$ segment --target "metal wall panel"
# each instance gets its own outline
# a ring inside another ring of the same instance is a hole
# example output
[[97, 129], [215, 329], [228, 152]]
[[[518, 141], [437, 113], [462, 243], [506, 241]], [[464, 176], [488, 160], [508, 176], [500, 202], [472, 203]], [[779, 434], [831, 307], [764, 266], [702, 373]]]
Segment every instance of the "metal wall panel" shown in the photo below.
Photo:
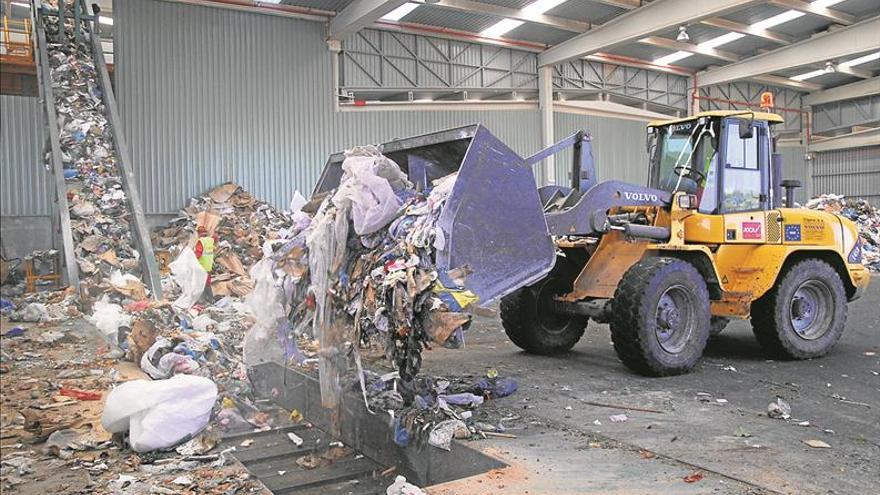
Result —
[[[646, 122], [580, 115], [556, 112], [554, 116], [555, 133], [558, 140], [585, 128], [592, 137], [593, 156], [596, 163], [598, 180], [621, 180], [636, 184], [646, 184], [647, 178]], [[571, 152], [567, 151], [557, 155], [555, 162], [557, 183], [561, 185], [570, 185]]]
[[116, 93], [147, 213], [168, 213], [186, 205], [186, 200], [226, 180], [234, 180], [257, 196], [280, 206], [287, 204], [294, 190], [310, 192], [329, 154], [356, 144], [374, 143], [480, 121], [521, 154], [530, 154], [541, 146], [538, 110], [477, 112], [461, 111], [423, 112], [401, 111], [334, 112], [331, 55], [324, 42], [324, 25], [313, 22], [158, 1], [130, 0], [117, 3], [114, 14], [117, 30]]
[[0, 215], [5, 216], [39, 216], [48, 215], [50, 211], [48, 180], [48, 173], [42, 163], [41, 154], [45, 139], [45, 134], [42, 116], [42, 109], [37, 98], [5, 95], [0, 95]]
[[866, 199], [876, 206], [880, 206], [880, 145], [861, 148], [814, 153], [812, 169], [813, 181], [813, 191], [815, 195], [826, 193], [842, 194], [849, 197]]
[[875, 125], [880, 119], [880, 95], [872, 95], [866, 97], [848, 100], [838, 101], [812, 107], [812, 122], [813, 132], [818, 133], [832, 131], [843, 130], [860, 125]]
[[802, 187], [795, 190], [795, 201], [802, 204], [813, 195], [809, 192], [810, 182], [809, 178], [810, 172], [810, 162], [805, 160], [806, 148], [803, 146], [779, 146], [777, 152], [782, 155], [783, 167], [783, 179], [796, 179], [801, 181]]

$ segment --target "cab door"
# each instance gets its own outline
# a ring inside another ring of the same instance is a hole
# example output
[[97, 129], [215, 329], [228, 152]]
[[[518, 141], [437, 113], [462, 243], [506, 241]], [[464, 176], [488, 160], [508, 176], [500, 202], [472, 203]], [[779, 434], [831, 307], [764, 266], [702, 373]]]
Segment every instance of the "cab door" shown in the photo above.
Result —
[[[766, 122], [735, 118], [727, 118], [722, 121], [721, 157], [723, 157], [720, 178], [720, 211], [724, 218], [724, 242], [731, 244], [760, 244], [781, 242], [779, 231], [779, 211], [770, 209], [769, 185], [770, 181], [770, 143], [769, 128]], [[742, 126], [748, 126], [751, 131], [748, 135], [741, 133]]]

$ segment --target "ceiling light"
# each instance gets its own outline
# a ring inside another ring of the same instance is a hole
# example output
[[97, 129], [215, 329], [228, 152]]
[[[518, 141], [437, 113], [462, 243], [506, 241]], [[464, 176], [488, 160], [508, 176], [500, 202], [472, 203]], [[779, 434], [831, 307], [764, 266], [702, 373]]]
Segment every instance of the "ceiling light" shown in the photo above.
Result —
[[668, 65], [679, 60], [686, 58], [692, 55], [690, 52], [684, 51], [679, 51], [654, 60], [653, 63], [659, 65]]
[[112, 18], [104, 16], [99, 16], [99, 23], [107, 25], [112, 26], [114, 22]]
[[846, 67], [851, 67], [859, 65], [880, 59], [880, 51], [840, 63], [839, 66]]
[[731, 32], [711, 39], [697, 45], [703, 48], [715, 48], [722, 45], [732, 42], [745, 37], [745, 34]]
[[758, 29], [767, 29], [806, 15], [801, 12], [789, 10], [782, 13], [752, 24], [752, 27]]
[[680, 26], [679, 28], [679, 32], [676, 38], [676, 41], [682, 42], [686, 42], [690, 40], [690, 36], [687, 32], [687, 30], [686, 26]]
[[11, 5], [21, 7], [29, 8], [30, 6], [29, 4], [21, 2], [11, 2]]
[[826, 72], [823, 68], [818, 70], [816, 70], [802, 74], [791, 77], [790, 79], [797, 81], [801, 81], [819, 76], [826, 74]]
[[843, 0], [816, 0], [812, 2], [811, 1], [811, 6], [818, 7], [829, 7], [842, 2]]
[[381, 18], [383, 20], [398, 21], [407, 15], [414, 10], [419, 7], [420, 3], [408, 2], [393, 10]]
[[504, 19], [484, 30], [480, 34], [485, 37], [492, 38], [497, 38], [514, 29], [525, 23], [525, 22], [511, 19]]
[[542, 14], [551, 9], [563, 3], [568, 0], [538, 0], [522, 8], [522, 12], [533, 14]]
[[836, 69], [832, 61], [827, 61], [825, 64], [824, 68], [824, 72], [827, 73], [831, 73], [836, 72]]

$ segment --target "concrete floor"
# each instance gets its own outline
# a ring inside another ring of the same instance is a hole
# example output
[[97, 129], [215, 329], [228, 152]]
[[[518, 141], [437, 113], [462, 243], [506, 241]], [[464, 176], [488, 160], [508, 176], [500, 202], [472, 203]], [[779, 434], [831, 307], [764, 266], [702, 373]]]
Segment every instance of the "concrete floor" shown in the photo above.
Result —
[[[880, 484], [880, 300], [880, 277], [876, 277], [863, 299], [850, 304], [846, 332], [830, 355], [813, 361], [769, 361], [756, 342], [747, 321], [735, 321], [709, 345], [702, 363], [689, 375], [664, 378], [644, 378], [629, 371], [615, 357], [607, 325], [590, 324], [582, 339], [569, 354], [552, 358], [524, 354], [506, 338], [498, 318], [479, 317], [471, 329], [466, 350], [435, 350], [425, 353], [424, 372], [432, 374], [484, 373], [488, 367], [519, 380], [520, 390], [511, 397], [495, 401], [495, 406], [524, 417], [513, 431], [517, 439], [496, 439], [472, 443], [511, 462], [511, 469], [432, 488], [431, 494], [474, 493], [876, 493]], [[767, 417], [767, 405], [779, 395], [792, 406], [792, 419], [786, 421]], [[591, 405], [586, 402], [652, 409], [659, 412], [644, 412]], [[802, 442], [812, 438], [829, 443], [831, 449], [813, 449]], [[700, 481], [686, 484], [681, 478], [699, 469], [706, 477]], [[626, 413], [629, 421], [613, 424], [607, 417]], [[697, 393], [711, 394], [706, 402], [699, 400]]]

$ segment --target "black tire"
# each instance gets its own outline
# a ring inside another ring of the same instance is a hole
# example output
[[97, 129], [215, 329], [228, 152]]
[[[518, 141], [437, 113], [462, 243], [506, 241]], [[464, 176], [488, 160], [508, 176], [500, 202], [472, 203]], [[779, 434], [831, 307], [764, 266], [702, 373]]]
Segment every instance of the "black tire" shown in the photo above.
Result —
[[729, 323], [730, 319], [726, 317], [716, 316], [712, 316], [710, 320], [710, 338], [720, 335]]
[[542, 355], [553, 355], [568, 351], [581, 339], [588, 322], [587, 316], [561, 314], [552, 311], [552, 297], [572, 290], [572, 283], [578, 273], [575, 269], [571, 268], [565, 259], [559, 258], [554, 268], [548, 276], [531, 286], [522, 288], [502, 298], [500, 305], [500, 317], [506, 333], [512, 342], [525, 351]]
[[701, 358], [709, 336], [710, 319], [709, 296], [705, 281], [695, 267], [686, 261], [673, 258], [658, 257], [645, 259], [634, 265], [626, 272], [618, 285], [612, 305], [611, 335], [615, 350], [623, 363], [637, 373], [649, 376], [666, 376], [689, 372]]
[[843, 283], [835, 268], [820, 259], [805, 259], [792, 265], [783, 273], [776, 286], [752, 304], [751, 317], [753, 331], [760, 345], [772, 356], [793, 359], [808, 359], [825, 355], [834, 347], [844, 331], [847, 315], [846, 293]]

